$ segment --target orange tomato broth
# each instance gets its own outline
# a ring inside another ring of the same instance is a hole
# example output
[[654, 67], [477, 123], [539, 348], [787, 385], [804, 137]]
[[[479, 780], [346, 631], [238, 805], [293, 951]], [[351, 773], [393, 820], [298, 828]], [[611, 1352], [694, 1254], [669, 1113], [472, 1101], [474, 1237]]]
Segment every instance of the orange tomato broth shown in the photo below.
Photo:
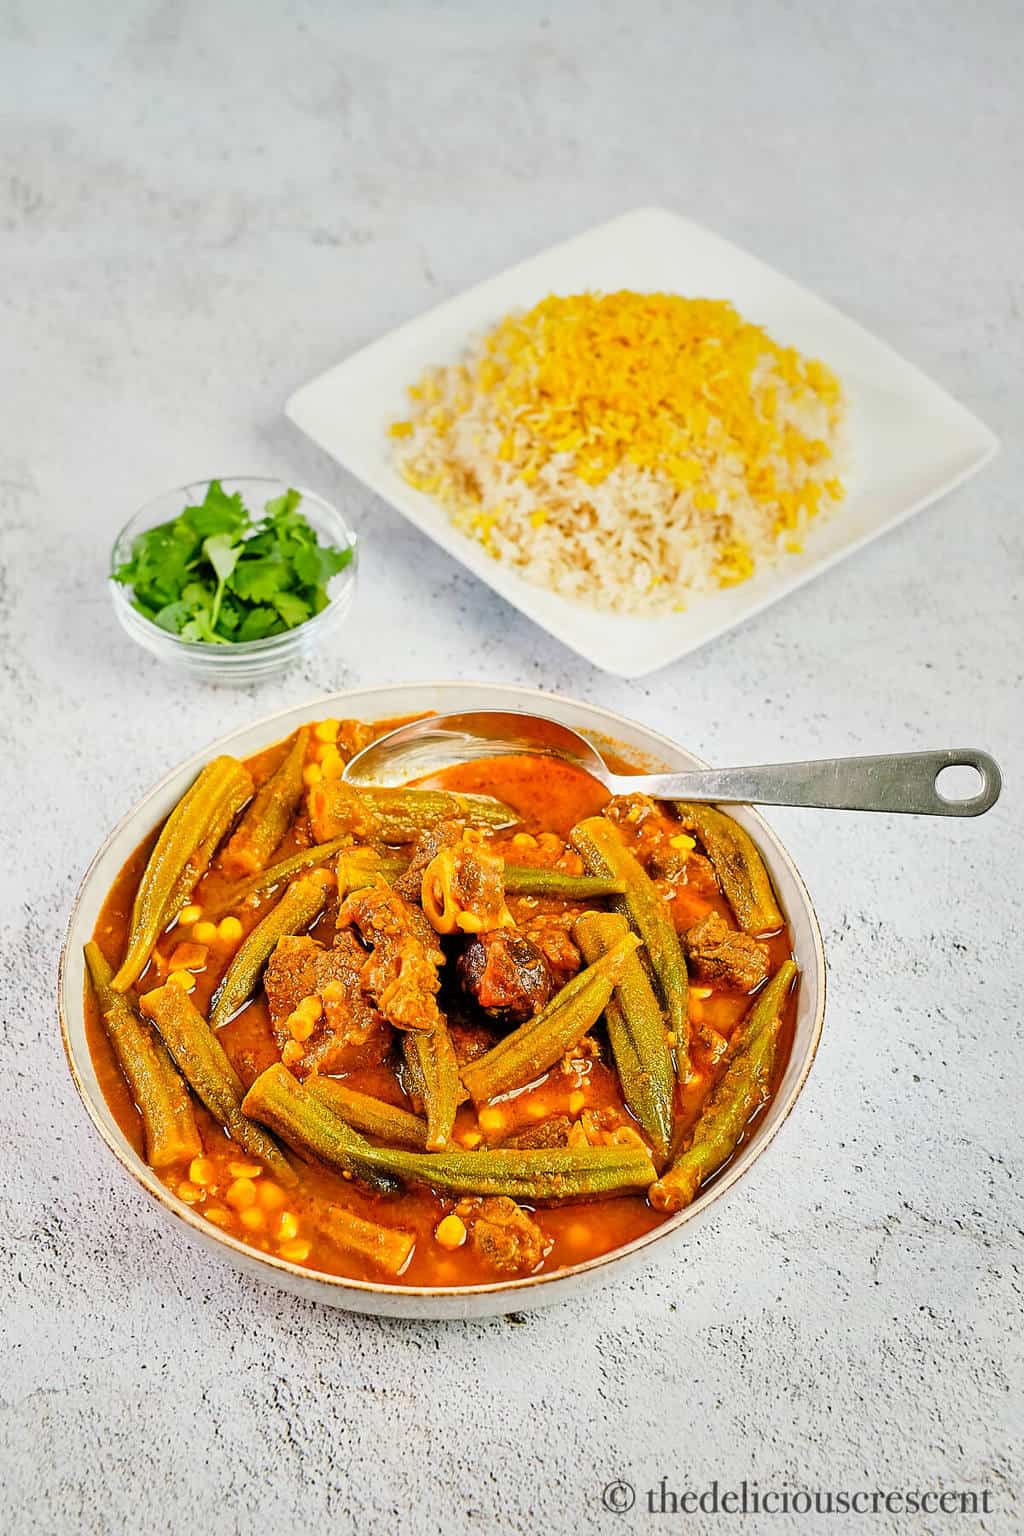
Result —
[[[202, 1184], [195, 1181], [187, 1164], [158, 1172], [163, 1182], [210, 1222], [260, 1252], [278, 1255], [323, 1273], [376, 1282], [391, 1280], [372, 1264], [337, 1246], [317, 1229], [316, 1217], [325, 1204], [338, 1205], [387, 1227], [416, 1233], [416, 1244], [398, 1283], [410, 1286], [453, 1287], [513, 1279], [483, 1261], [469, 1242], [451, 1252], [433, 1236], [440, 1220], [459, 1202], [415, 1185], [396, 1195], [380, 1195], [326, 1168], [292, 1158], [300, 1176], [297, 1188], [283, 1190], [235, 1145], [203, 1106], [192, 1099], [203, 1145]], [[429, 786], [493, 795], [511, 805], [523, 822], [512, 833], [496, 835], [495, 846], [516, 864], [554, 864], [579, 872], [583, 864], [561, 843], [577, 820], [600, 811], [608, 792], [588, 775], [564, 761], [520, 755], [459, 765], [421, 782]], [[455, 1145], [482, 1133], [484, 1147], [550, 1117], [576, 1114], [581, 1093], [585, 1110], [616, 1109], [631, 1123], [605, 1045], [599, 1059], [580, 1055], [571, 1071], [556, 1065], [540, 1081], [482, 1110], [482, 1125], [471, 1103], [460, 1107], [454, 1130]], [[530, 1210], [551, 1245], [537, 1273], [553, 1271], [608, 1253], [647, 1233], [668, 1218], [652, 1209], [640, 1194]], [[114, 1118], [140, 1157], [145, 1156], [140, 1118], [115, 1059], [89, 986], [85, 988], [86, 1037], [103, 1094]], [[245, 1087], [280, 1056], [262, 993], [217, 1033]], [[111, 963], [117, 964], [125, 948], [135, 890], [159, 831], [158, 827], [127, 860], [102, 907], [93, 936]], [[714, 986], [708, 998], [691, 997], [691, 1021], [699, 1016], [726, 1037], [748, 1009], [750, 999]], [[203, 1014], [240, 941], [210, 943], [205, 968], [195, 973], [194, 1002]], [[344, 1073], [347, 1086], [411, 1108], [387, 1064]], [[681, 885], [670, 909], [680, 931], [714, 908], [733, 922], [725, 898], [700, 896]], [[168, 958], [191, 931], [172, 924], [136, 985], [140, 995], [166, 978]], [[219, 873], [216, 861], [194, 892], [192, 903], [214, 913], [233, 884]], [[678, 1113], [692, 1122], [709, 1090], [710, 1073], [701, 1082], [702, 1050], [694, 1040], [695, 1085], [680, 1096]], [[258, 786], [276, 769], [293, 737], [245, 760]], [[775, 1093], [792, 1047], [796, 990], [786, 1005], [772, 1088]], [[275, 890], [230, 910], [247, 934], [279, 897]], [[273, 857], [275, 863], [314, 840], [301, 810]], [[766, 938], [773, 970], [792, 952], [786, 930]], [[334, 908], [330, 905], [310, 933], [329, 944], [333, 936]], [[613, 772], [642, 771], [604, 751]], [[510, 898], [511, 908], [526, 900], [534, 912], [548, 904], [543, 898]], [[388, 720], [374, 727], [378, 735], [401, 722]], [[526, 835], [537, 839], [533, 848], [511, 840]]]

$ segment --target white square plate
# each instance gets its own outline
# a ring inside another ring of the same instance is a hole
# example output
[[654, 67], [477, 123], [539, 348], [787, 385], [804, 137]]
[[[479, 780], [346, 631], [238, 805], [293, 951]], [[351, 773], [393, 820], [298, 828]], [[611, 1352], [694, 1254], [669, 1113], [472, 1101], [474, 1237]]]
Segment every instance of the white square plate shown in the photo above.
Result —
[[[307, 435], [511, 603], [598, 667], [624, 677], [639, 677], [671, 662], [753, 615], [964, 481], [994, 454], [999, 444], [988, 428], [924, 375], [837, 310], [728, 242], [664, 209], [636, 210], [542, 253], [405, 324], [301, 388], [287, 403], [286, 413]], [[426, 366], [454, 361], [471, 339], [513, 308], [528, 308], [547, 294], [621, 289], [668, 291], [731, 300], [745, 317], [764, 326], [775, 339], [821, 359], [839, 376], [849, 400], [852, 459], [847, 498], [831, 516], [810, 528], [800, 555], [789, 556], [741, 585], [694, 599], [687, 612], [648, 619], [593, 611], [526, 582], [453, 527], [441, 505], [408, 485], [394, 466], [388, 424], [407, 413], [406, 389]]]

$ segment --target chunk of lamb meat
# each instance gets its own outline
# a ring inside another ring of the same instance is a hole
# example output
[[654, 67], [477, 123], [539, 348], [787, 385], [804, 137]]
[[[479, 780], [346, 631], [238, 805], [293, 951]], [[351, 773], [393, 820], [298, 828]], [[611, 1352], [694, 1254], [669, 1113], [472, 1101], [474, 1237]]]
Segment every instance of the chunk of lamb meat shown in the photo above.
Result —
[[436, 932], [443, 934], [462, 932], [476, 934], [512, 925], [513, 920], [505, 902], [504, 883], [504, 859], [487, 846], [477, 835], [464, 831], [458, 843], [441, 847], [423, 870], [420, 885], [422, 909]]
[[587, 1146], [621, 1145], [646, 1147], [643, 1137], [633, 1124], [629, 1123], [624, 1113], [610, 1107], [602, 1109], [585, 1110], [571, 1127], [567, 1141], [568, 1147], [579, 1148]]
[[651, 847], [646, 858], [646, 870], [655, 879], [660, 879], [677, 886], [684, 885], [699, 895], [710, 897], [718, 893], [718, 882], [712, 865], [704, 856], [691, 850], [678, 849], [671, 847], [671, 839], [657, 839]]
[[501, 1149], [529, 1150], [570, 1147], [574, 1122], [567, 1116], [555, 1116], [509, 1135], [498, 1144]]
[[445, 960], [434, 933], [421, 912], [393, 891], [379, 876], [373, 885], [349, 894], [338, 913], [339, 930], [353, 924], [373, 950], [364, 962], [359, 975], [363, 989], [376, 1003], [384, 1017], [398, 1029], [428, 1033], [437, 1028], [441, 1017], [435, 997], [441, 986], [437, 968]]
[[478, 1059], [489, 1051], [495, 1043], [495, 1037], [490, 1030], [481, 1026], [460, 1022], [453, 1022], [449, 1019], [448, 1028], [452, 1046], [457, 1063], [461, 1066]]
[[649, 796], [636, 793], [613, 796], [604, 807], [602, 813], [608, 820], [627, 829], [636, 830], [654, 817], [660, 819], [663, 814], [655, 801]]
[[331, 949], [309, 937], [285, 936], [278, 943], [265, 969], [264, 984], [274, 1037], [281, 1051], [294, 1043], [287, 1020], [306, 996], [319, 996], [324, 1010], [309, 1039], [303, 1043], [303, 1054], [287, 1064], [300, 1078], [318, 1071], [326, 1073], [342, 1072], [381, 1062], [389, 1050], [391, 1034], [383, 1018], [362, 993], [360, 973], [367, 956], [353, 934], [345, 932]]
[[769, 960], [767, 949], [750, 935], [731, 929], [719, 913], [711, 911], [683, 935], [683, 948], [692, 971], [702, 980], [722, 983], [737, 991], [750, 992], [764, 981], [768, 974]]
[[470, 939], [457, 960], [457, 972], [464, 990], [473, 997], [488, 1016], [503, 1024], [519, 1024], [533, 1017], [549, 999], [553, 990], [552, 975], [542, 951], [528, 938], [513, 927], [481, 934]]
[[578, 973], [582, 965], [582, 959], [579, 951], [570, 937], [568, 930], [575, 920], [577, 912], [557, 913], [542, 912], [533, 917], [520, 920], [520, 929], [541, 953], [550, 971], [555, 990], [559, 990]]
[[478, 1255], [495, 1269], [508, 1273], [529, 1273], [538, 1268], [551, 1244], [535, 1220], [508, 1196], [492, 1197], [471, 1197], [460, 1201], [455, 1211], [468, 1229], [471, 1244]]
[[423, 872], [441, 850], [446, 847], [455, 847], [461, 842], [464, 826], [460, 821], [447, 820], [425, 829], [413, 846], [410, 864], [393, 883], [393, 889], [406, 900], [413, 903], [419, 903]]

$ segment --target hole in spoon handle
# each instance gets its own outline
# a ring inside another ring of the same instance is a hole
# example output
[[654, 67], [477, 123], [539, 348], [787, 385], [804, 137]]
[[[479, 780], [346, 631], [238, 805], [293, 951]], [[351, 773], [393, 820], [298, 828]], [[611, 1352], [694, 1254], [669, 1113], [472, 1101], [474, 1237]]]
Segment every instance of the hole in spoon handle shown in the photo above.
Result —
[[[993, 806], [1000, 795], [1002, 782], [1000, 769], [992, 757], [980, 749], [951, 749], [935, 756], [947, 759], [938, 766], [931, 787], [937, 804], [935, 814], [974, 816], [982, 814]], [[957, 786], [961, 781], [955, 770], [960, 768], [973, 770], [977, 786], [971, 794], [957, 793]], [[944, 776], [947, 780], [947, 793], [943, 792], [941, 785]]]

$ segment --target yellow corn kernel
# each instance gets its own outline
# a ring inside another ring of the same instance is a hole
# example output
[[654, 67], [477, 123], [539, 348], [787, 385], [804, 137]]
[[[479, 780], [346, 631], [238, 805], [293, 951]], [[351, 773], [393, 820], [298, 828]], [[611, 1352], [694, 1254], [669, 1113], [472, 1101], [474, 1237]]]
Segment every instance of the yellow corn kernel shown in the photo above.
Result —
[[239, 1217], [240, 1224], [248, 1231], [255, 1231], [261, 1229], [264, 1223], [264, 1215], [258, 1206], [254, 1205], [241, 1210]]
[[481, 1145], [483, 1139], [479, 1132], [470, 1130], [461, 1134], [457, 1139], [464, 1148], [472, 1150]]
[[703, 1000], [711, 997], [712, 993], [712, 988], [705, 986], [695, 986], [690, 988], [690, 996]]
[[684, 833], [680, 833], [671, 837], [669, 841], [671, 847], [680, 850], [690, 850], [696, 847], [696, 842], [694, 838]]
[[280, 1186], [271, 1181], [263, 1179], [257, 1187], [257, 1203], [266, 1211], [278, 1210], [283, 1206], [286, 1196]]
[[233, 1178], [243, 1178], [256, 1179], [262, 1175], [262, 1166], [253, 1162], [233, 1161], [228, 1164], [229, 1172]]
[[242, 938], [243, 930], [242, 924], [236, 916], [227, 916], [221, 920], [217, 927], [217, 935], [223, 942], [236, 943]]
[[190, 992], [195, 988], [196, 982], [195, 978], [188, 970], [174, 970], [169, 974], [168, 981], [183, 990]]
[[302, 1045], [297, 1041], [293, 1039], [287, 1042], [284, 1046], [281, 1053], [281, 1060], [287, 1066], [293, 1065], [302, 1059], [304, 1053]]
[[313, 763], [307, 765], [303, 771], [303, 782], [308, 787], [312, 787], [320, 783], [323, 777], [321, 768], [318, 764]]
[[289, 1211], [282, 1211], [277, 1224], [276, 1235], [279, 1241], [286, 1242], [293, 1240], [298, 1234], [298, 1221], [295, 1215]]
[[465, 1243], [467, 1236], [467, 1230], [461, 1218], [454, 1213], [449, 1213], [439, 1222], [434, 1234], [436, 1240], [443, 1248], [454, 1250], [460, 1247]]
[[345, 766], [343, 758], [337, 750], [329, 748], [325, 753], [320, 764], [322, 776], [325, 781], [339, 780], [342, 776]]
[[203, 1212], [207, 1220], [216, 1225], [221, 1226], [227, 1225], [231, 1220], [230, 1212], [220, 1206], [206, 1207]]
[[478, 1112], [478, 1123], [481, 1130], [486, 1133], [499, 1131], [505, 1126], [505, 1118], [502, 1111], [492, 1106], [486, 1106]]
[[201, 918], [202, 912], [202, 908], [196, 904], [191, 904], [184, 907], [178, 915], [177, 922], [179, 925], [186, 926], [194, 924]]
[[227, 1204], [237, 1211], [245, 1210], [256, 1201], [256, 1185], [249, 1177], [239, 1177], [234, 1180], [225, 1193], [225, 1200]]
[[208, 945], [213, 943], [218, 937], [217, 925], [205, 919], [194, 926], [192, 935], [196, 942]]
[[193, 1204], [200, 1200], [202, 1196], [202, 1190], [195, 1184], [189, 1181], [184, 1181], [178, 1185], [177, 1191], [179, 1198], [189, 1204]]
[[316, 1022], [322, 1017], [323, 1007], [319, 995], [313, 993], [301, 1000], [294, 1011], [301, 1017]]
[[315, 1031], [317, 1026], [316, 1021], [302, 1015], [297, 1010], [289, 1016], [288, 1026], [293, 1042], [307, 1042]]
[[303, 1263], [308, 1257], [311, 1250], [311, 1245], [309, 1241], [300, 1239], [295, 1241], [283, 1244], [278, 1250], [280, 1256], [290, 1262], [297, 1263]]
[[584, 1093], [580, 1090], [576, 1090], [570, 1094], [568, 1102], [568, 1110], [571, 1115], [577, 1115], [584, 1109], [586, 1101]]
[[336, 742], [341, 722], [335, 719], [329, 719], [320, 722], [314, 727], [313, 735], [320, 743], [332, 743]]
[[512, 845], [522, 847], [537, 847], [537, 839], [530, 834], [524, 833], [516, 833], [512, 839]]
[[194, 1184], [205, 1187], [213, 1184], [216, 1179], [216, 1166], [210, 1158], [200, 1156], [192, 1159], [189, 1168], [189, 1180]]

